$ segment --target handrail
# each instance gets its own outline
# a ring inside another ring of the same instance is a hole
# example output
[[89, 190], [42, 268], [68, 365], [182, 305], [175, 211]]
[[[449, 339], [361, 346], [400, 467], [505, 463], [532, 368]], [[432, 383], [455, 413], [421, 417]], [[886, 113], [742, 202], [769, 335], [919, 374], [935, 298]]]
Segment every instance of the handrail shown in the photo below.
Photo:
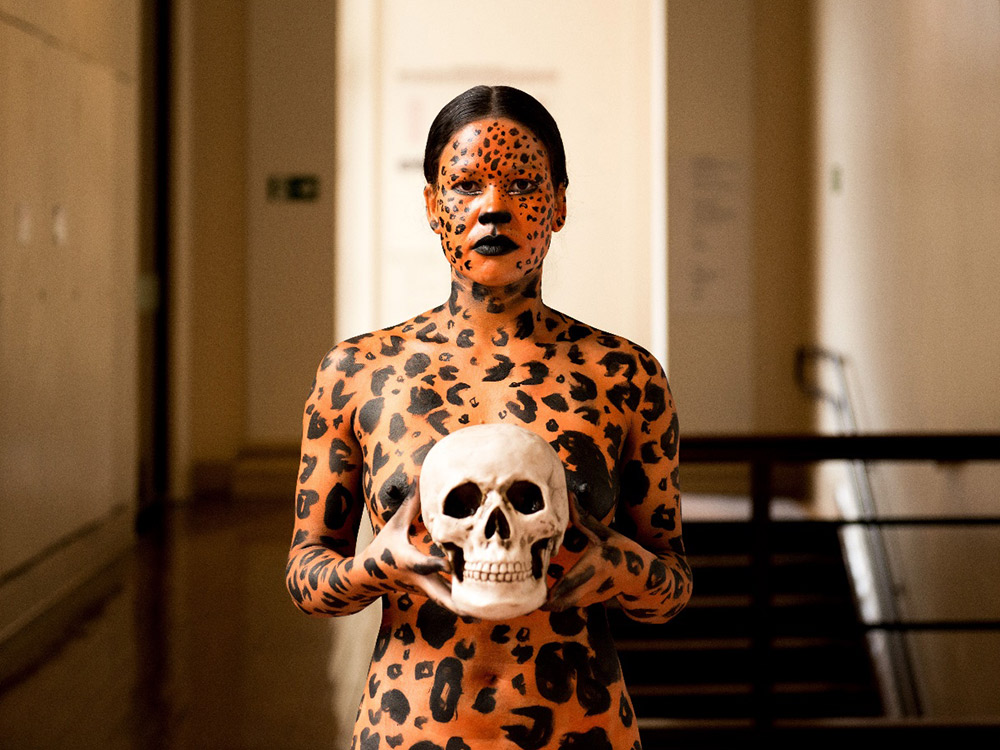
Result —
[[[744, 463], [750, 466], [752, 546], [751, 550], [753, 631], [752, 646], [756, 664], [753, 693], [755, 725], [763, 734], [774, 728], [774, 714], [771, 704], [773, 680], [769, 672], [771, 640], [768, 625], [770, 603], [770, 530], [773, 523], [801, 523], [774, 521], [770, 518], [773, 467], [777, 464], [817, 463], [834, 460], [863, 461], [931, 461], [941, 463], [962, 463], [970, 461], [1000, 461], [1000, 433], [943, 433], [866, 434], [837, 436], [810, 434], [734, 435], [687, 436], [681, 440], [680, 454], [682, 463]], [[896, 517], [881, 519], [869, 517], [837, 520], [837, 524], [874, 526], [911, 524], [918, 525], [1000, 524], [1000, 519], [980, 517], [916, 518]], [[858, 626], [864, 629], [896, 632], [941, 626], [936, 629], [995, 629], [999, 624], [988, 621], [976, 622], [947, 621], [943, 623], [913, 623], [889, 622]]]
[[811, 463], [832, 460], [911, 461], [934, 461], [943, 463], [990, 460], [1000, 460], [1000, 433], [975, 432], [951, 433], [890, 433], [841, 436], [814, 434], [711, 435], [681, 436], [681, 460], [692, 463], [740, 463], [762, 460], [772, 463]]

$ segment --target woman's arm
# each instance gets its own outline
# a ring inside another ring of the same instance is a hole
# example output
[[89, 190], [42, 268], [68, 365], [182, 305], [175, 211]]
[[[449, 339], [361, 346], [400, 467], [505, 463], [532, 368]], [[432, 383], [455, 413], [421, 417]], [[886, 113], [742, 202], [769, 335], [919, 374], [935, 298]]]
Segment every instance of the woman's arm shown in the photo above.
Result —
[[370, 377], [361, 375], [351, 347], [339, 345], [326, 356], [320, 366], [304, 411], [301, 465], [296, 491], [294, 534], [286, 570], [286, 585], [296, 605], [307, 614], [340, 616], [359, 611], [384, 594], [399, 590], [420, 591], [450, 607], [449, 588], [436, 573], [447, 570], [447, 560], [422, 555], [410, 542], [410, 526], [419, 512], [419, 499], [414, 495], [406, 499], [364, 550], [354, 555], [363, 502], [362, 482], [364, 455], [355, 433], [355, 418], [359, 401], [364, 399]]
[[681, 533], [680, 494], [678, 476], [678, 424], [676, 411], [665, 375], [655, 359], [644, 352], [641, 356], [648, 377], [642, 387], [638, 407], [633, 411], [620, 465], [621, 494], [613, 529], [587, 513], [573, 502], [573, 522], [590, 542], [583, 555], [550, 592], [548, 607], [558, 610], [617, 598], [624, 612], [634, 619], [652, 622], [665, 622], [683, 609], [691, 596], [691, 571], [686, 561]]

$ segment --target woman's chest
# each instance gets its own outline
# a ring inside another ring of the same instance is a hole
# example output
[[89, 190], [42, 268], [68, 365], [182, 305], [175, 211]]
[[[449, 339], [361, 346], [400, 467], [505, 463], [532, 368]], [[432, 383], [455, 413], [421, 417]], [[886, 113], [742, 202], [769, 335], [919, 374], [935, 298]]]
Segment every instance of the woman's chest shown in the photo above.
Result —
[[555, 449], [566, 468], [568, 487], [594, 514], [604, 518], [615, 503], [618, 487], [618, 463], [629, 424], [629, 410], [606, 397], [610, 386], [595, 373], [570, 366], [557, 367], [538, 359], [516, 364], [498, 352], [486, 358], [463, 359], [446, 354], [435, 360], [426, 355], [374, 371], [369, 395], [359, 401], [353, 427], [364, 454], [364, 491], [371, 506], [383, 516], [412, 492], [426, 453], [444, 436], [470, 425], [497, 423], [512, 424], [539, 434]]

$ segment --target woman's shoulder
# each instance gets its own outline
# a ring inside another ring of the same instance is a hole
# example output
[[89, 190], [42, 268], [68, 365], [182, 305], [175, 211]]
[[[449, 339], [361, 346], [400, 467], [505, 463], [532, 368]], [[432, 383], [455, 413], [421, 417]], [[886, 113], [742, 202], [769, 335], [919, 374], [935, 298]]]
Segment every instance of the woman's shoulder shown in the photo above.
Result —
[[383, 366], [386, 360], [406, 353], [422, 343], [442, 343], [444, 338], [437, 325], [435, 313], [440, 311], [436, 308], [394, 325], [350, 337], [336, 343], [324, 356], [318, 371], [332, 376], [352, 378], [366, 370], [376, 370]]
[[612, 333], [583, 322], [561, 312], [551, 310], [545, 323], [549, 333], [549, 339], [553, 345], [566, 351], [571, 361], [578, 360], [580, 364], [591, 363], [603, 368], [606, 377], [623, 376], [630, 378], [663, 376], [663, 368], [654, 356], [646, 348], [624, 336]]

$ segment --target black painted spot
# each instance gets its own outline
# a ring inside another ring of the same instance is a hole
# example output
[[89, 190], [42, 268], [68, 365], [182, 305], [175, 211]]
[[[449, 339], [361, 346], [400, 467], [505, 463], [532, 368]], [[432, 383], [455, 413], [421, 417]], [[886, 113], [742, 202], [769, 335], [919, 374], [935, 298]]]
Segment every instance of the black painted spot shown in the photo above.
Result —
[[440, 648], [456, 634], [458, 615], [429, 599], [418, 611], [416, 625], [423, 639], [434, 648]]
[[423, 740], [410, 746], [409, 750], [444, 750], [444, 748], [429, 740]]
[[565, 734], [560, 738], [559, 745], [559, 750], [614, 750], [614, 749], [604, 729], [596, 727], [584, 733], [577, 733], [573, 732]]
[[403, 724], [409, 716], [410, 710], [410, 704], [405, 694], [396, 688], [385, 692], [382, 697], [381, 702], [381, 710], [387, 713], [392, 721], [398, 724]]
[[476, 698], [472, 708], [478, 712], [485, 714], [492, 712], [496, 707], [495, 695], [498, 689], [491, 687], [485, 687], [480, 690]]
[[651, 562], [647, 578], [646, 585], [647, 589], [652, 590], [656, 589], [666, 581], [667, 573], [667, 569], [663, 562], [657, 559]]
[[313, 490], [301, 489], [298, 493], [296, 500], [296, 514], [299, 519], [304, 519], [308, 518], [312, 507], [319, 499], [319, 493]]
[[423, 353], [416, 353], [407, 360], [404, 366], [404, 371], [407, 376], [412, 378], [424, 372], [431, 365], [431, 358], [427, 355]]
[[592, 400], [597, 397], [598, 390], [596, 384], [592, 379], [581, 373], [575, 371], [570, 373], [570, 377], [577, 383], [570, 388], [570, 397], [577, 401], [582, 402]]
[[675, 516], [676, 514], [676, 508], [667, 508], [664, 504], [660, 504], [654, 511], [650, 521], [651, 525], [656, 528], [660, 528], [669, 531], [675, 530], [676, 526]]
[[563, 655], [563, 643], [546, 643], [540, 647], [535, 665], [535, 676], [537, 688], [541, 696], [550, 701], [561, 704], [567, 702], [573, 695], [573, 670], [566, 660]]
[[516, 659], [518, 664], [523, 664], [531, 658], [534, 652], [533, 646], [526, 644], [520, 644], [512, 649], [512, 654]]
[[301, 459], [301, 461], [304, 465], [301, 473], [298, 479], [300, 483], [306, 482], [311, 476], [317, 464], [317, 457], [315, 456], [304, 454]]
[[371, 383], [371, 390], [374, 396], [381, 396], [385, 384], [391, 375], [395, 374], [396, 369], [390, 365], [372, 372]]
[[328, 422], [322, 417], [318, 411], [312, 413], [307, 431], [307, 439], [317, 439], [326, 433], [328, 429]]
[[369, 697], [374, 698], [377, 693], [381, 683], [376, 674], [372, 674], [369, 679], [368, 683], [368, 687]]
[[513, 678], [511, 682], [512, 686], [523, 696], [526, 694], [526, 688], [525, 679], [523, 674], [519, 674]]
[[432, 676], [434, 671], [434, 665], [432, 661], [423, 661], [416, 664], [415, 669], [415, 678], [419, 680]]
[[387, 670], [387, 674], [389, 678], [394, 680], [399, 678], [402, 674], [402, 664], [396, 663], [388, 666]]
[[619, 351], [611, 351], [604, 355], [597, 363], [605, 367], [605, 377], [618, 376], [624, 369], [623, 378], [630, 381], [635, 375], [637, 371], [637, 364], [634, 356], [625, 352]]
[[676, 459], [679, 440], [679, 426], [676, 412], [672, 417], [668, 428], [661, 438], [661, 447], [668, 460]]
[[369, 434], [375, 429], [380, 419], [384, 404], [384, 398], [380, 397], [369, 400], [364, 404], [358, 413], [358, 421], [363, 431]]
[[417, 415], [424, 415], [442, 406], [443, 402], [442, 398], [436, 391], [418, 386], [413, 386], [410, 392], [410, 405], [407, 410], [411, 413]]
[[349, 378], [354, 376], [359, 371], [364, 368], [363, 364], [356, 362], [356, 356], [360, 350], [356, 347], [351, 347], [344, 350], [336, 365], [337, 370], [345, 373]]
[[465, 640], [460, 640], [455, 646], [455, 653], [460, 659], [465, 660], [471, 659], [475, 655], [476, 649], [475, 643], [467, 644]]
[[398, 412], [391, 417], [390, 422], [389, 439], [393, 442], [398, 442], [398, 440], [406, 434], [407, 430], [405, 422], [402, 416]]
[[331, 443], [329, 455], [329, 464], [331, 473], [344, 473], [352, 470], [357, 467], [350, 460], [353, 453], [352, 449], [342, 440], [338, 438], [334, 438]]
[[484, 382], [497, 382], [505, 380], [510, 374], [514, 367], [513, 361], [504, 355], [494, 354], [493, 357], [499, 363], [492, 367], [487, 369], [487, 375], [483, 379]]
[[534, 320], [532, 310], [527, 310], [517, 316], [516, 320], [517, 326], [515, 337], [519, 339], [524, 339], [529, 337], [534, 331]]
[[585, 509], [597, 518], [605, 518], [616, 502], [617, 486], [616, 478], [608, 471], [604, 453], [591, 436], [578, 431], [567, 430], [550, 443], [558, 451], [563, 448], [567, 453], [564, 463], [567, 467], [567, 485]]
[[461, 661], [454, 657], [445, 657], [438, 665], [430, 695], [430, 708], [432, 717], [437, 721], [442, 723], [450, 721], [454, 718], [458, 702], [462, 692], [463, 665]]
[[555, 633], [565, 636], [571, 636], [576, 635], [582, 631], [586, 623], [578, 608], [570, 608], [561, 612], [551, 612], [549, 616], [550, 626]]
[[451, 737], [446, 744], [445, 750], [472, 750], [464, 741], [462, 737]]
[[540, 399], [544, 403], [556, 412], [565, 412], [569, 410], [569, 407], [566, 401], [561, 394], [554, 393]]
[[519, 389], [516, 393], [517, 402], [511, 401], [507, 401], [507, 406], [511, 413], [525, 423], [530, 423], [536, 420], [537, 412], [537, 405], [533, 398], [523, 391]]
[[394, 637], [405, 645], [410, 645], [415, 642], [416, 638], [411, 626], [407, 623], [401, 624], [394, 633]]
[[627, 462], [622, 471], [621, 482], [621, 497], [629, 506], [637, 506], [645, 500], [649, 491], [650, 483], [641, 462], [637, 460]]
[[402, 337], [395, 335], [391, 335], [388, 343], [383, 341], [381, 345], [381, 355], [387, 357], [397, 356], [403, 349], [404, 340]]
[[354, 499], [350, 490], [342, 484], [337, 483], [332, 487], [326, 498], [324, 508], [324, 523], [328, 529], [340, 530], [351, 515], [354, 505]]
[[343, 392], [346, 386], [346, 381], [341, 379], [336, 382], [331, 390], [330, 398], [331, 406], [334, 411], [341, 411], [349, 402], [354, 393], [345, 394]]
[[457, 335], [456, 344], [459, 348], [471, 348], [474, 344], [473, 339], [474, 331], [471, 329], [464, 329]]
[[466, 383], [458, 383], [449, 388], [446, 395], [447, 401], [452, 404], [458, 406], [463, 406], [465, 403], [460, 394], [462, 390], [468, 389], [470, 386]]
[[522, 716], [531, 721], [531, 725], [506, 725], [501, 727], [507, 738], [523, 750], [540, 750], [546, 746], [551, 738], [553, 731], [553, 710], [544, 706], [528, 706], [522, 708], [512, 709], [510, 713], [518, 716]]
[[360, 750], [378, 750], [380, 745], [380, 736], [378, 732], [374, 733], [367, 727], [365, 727], [360, 734]]
[[435, 343], [439, 344], [443, 343], [447, 343], [448, 339], [441, 332], [435, 332], [437, 327], [435, 323], [430, 323], [418, 331], [416, 335], [417, 339], [426, 343]]
[[629, 701], [624, 692], [620, 695], [619, 708], [619, 716], [622, 722], [625, 727], [631, 727], [634, 720], [634, 713]]
[[502, 644], [507, 643], [510, 639], [509, 633], [510, 629], [510, 625], [501, 624], [493, 627], [490, 637], [493, 642]]
[[620, 382], [606, 392], [607, 398], [619, 411], [624, 413], [625, 407], [633, 411], [637, 408], [641, 397], [641, 393], [638, 387], [632, 382]]

